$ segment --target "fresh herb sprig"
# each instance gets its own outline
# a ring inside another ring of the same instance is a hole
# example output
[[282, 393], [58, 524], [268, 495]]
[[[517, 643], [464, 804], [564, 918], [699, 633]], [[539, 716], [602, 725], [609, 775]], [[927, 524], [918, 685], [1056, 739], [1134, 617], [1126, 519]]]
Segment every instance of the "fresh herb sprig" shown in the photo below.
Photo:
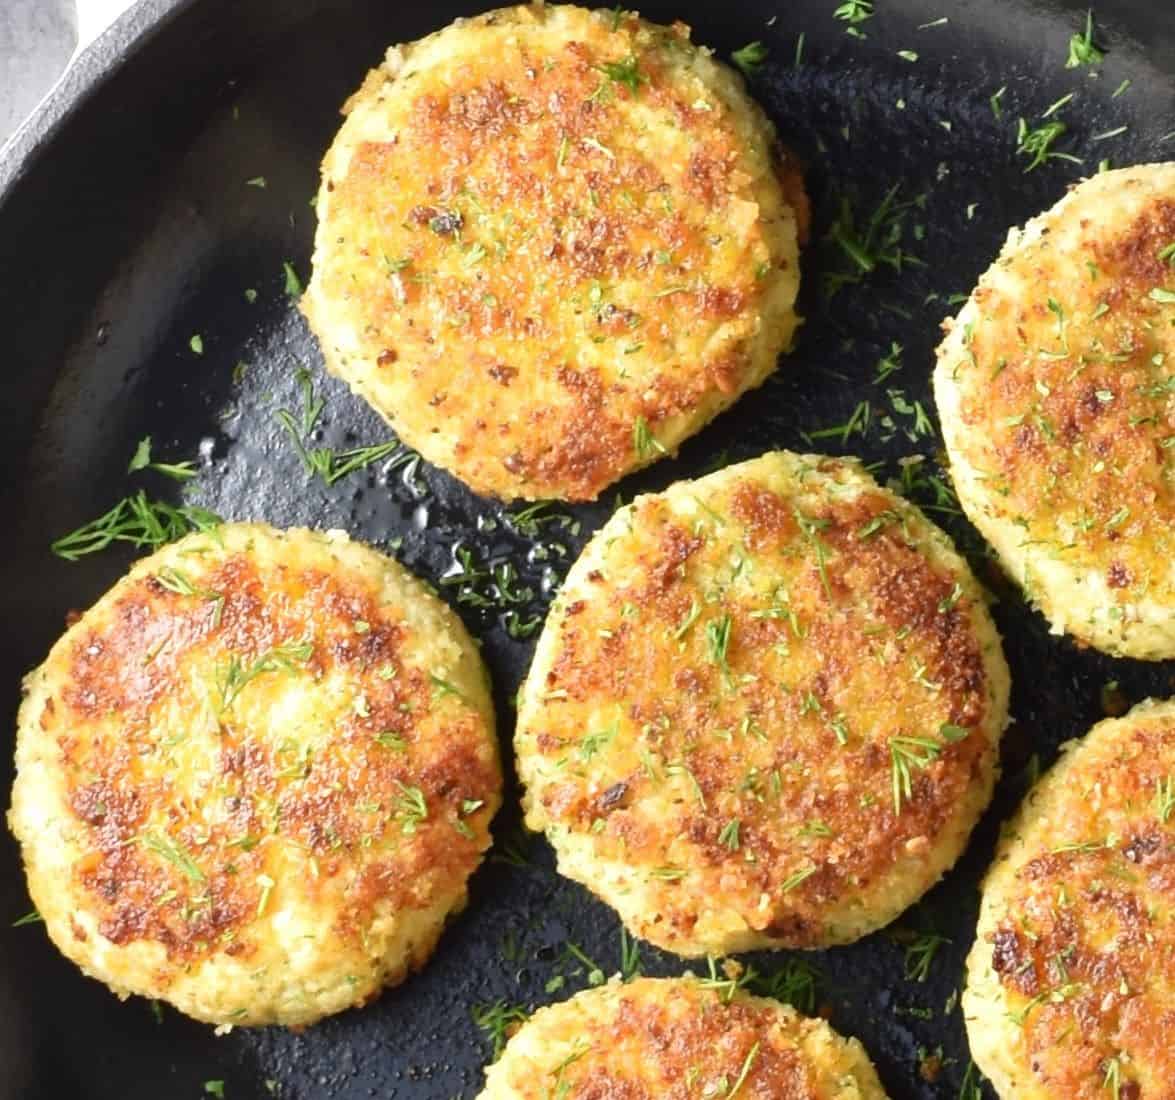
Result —
[[1077, 156], [1054, 149], [1054, 145], [1068, 130], [1067, 124], [1058, 117], [1057, 113], [1072, 100], [1074, 94], [1070, 93], [1054, 103], [1042, 113], [1038, 126], [1032, 126], [1022, 117], [1018, 120], [1016, 137], [1017, 143], [1016, 154], [1029, 159], [1024, 173], [1033, 171], [1050, 160], [1057, 159], [1079, 164], [1083, 161]]
[[400, 822], [402, 833], [407, 836], [415, 835], [420, 825], [428, 818], [429, 813], [425, 794], [421, 788], [399, 782], [399, 792], [394, 799], [396, 815]]
[[132, 496], [126, 497], [103, 515], [53, 542], [50, 548], [54, 554], [68, 561], [76, 561], [85, 556], [104, 550], [116, 542], [127, 542], [138, 548], [154, 549], [194, 531], [212, 531], [224, 521], [220, 517], [207, 509], [192, 505], [174, 505], [149, 498], [142, 490]]
[[819, 993], [824, 980], [820, 972], [809, 963], [799, 958], [789, 959], [776, 970], [768, 974], [759, 973], [753, 966], [747, 966], [734, 976], [720, 977], [715, 960], [711, 958], [709, 962], [709, 976], [700, 982], [704, 987], [716, 991], [727, 1004], [738, 991], [744, 989], [762, 996], [770, 997], [792, 1006], [798, 1011], [810, 1016], [816, 1012]]
[[188, 576], [178, 569], [167, 567], [160, 570], [155, 576], [155, 581], [165, 589], [181, 596], [198, 598], [213, 604], [212, 627], [216, 628], [220, 626], [226, 598], [224, 593], [194, 585]]
[[646, 459], [658, 454], [663, 455], [667, 453], [667, 448], [657, 440], [644, 416], [638, 416], [634, 422], [633, 435], [633, 447], [639, 459]]
[[907, 979], [922, 983], [926, 981], [938, 952], [943, 946], [952, 943], [949, 938], [933, 932], [921, 932], [914, 935], [906, 945], [904, 957], [904, 972]]
[[928, 737], [898, 735], [890, 739], [893, 802], [895, 815], [900, 814], [903, 800], [908, 802], [912, 797], [912, 768], [925, 769], [941, 755], [942, 743]]
[[725, 614], [706, 624], [705, 633], [708, 651], [710, 659], [720, 670], [725, 681], [729, 682], [732, 676], [728, 661], [728, 653], [732, 627], [732, 618], [729, 614]]
[[789, 960], [771, 974], [753, 975], [748, 984], [753, 991], [762, 995], [772, 997], [795, 1008], [806, 1015], [813, 1015], [816, 1011], [818, 994], [823, 978], [819, 971], [806, 961], [797, 958]]
[[732, 52], [731, 60], [748, 78], [756, 73], [768, 56], [768, 50], [761, 41], [755, 40]]
[[598, 66], [599, 70], [605, 74], [610, 81], [623, 85], [635, 96], [639, 94], [640, 85], [647, 80], [639, 70], [638, 60], [633, 54], [623, 60], [612, 62], [606, 62]]
[[834, 18], [848, 24], [846, 32], [862, 38], [863, 34], [859, 28], [860, 24], [872, 18], [874, 14], [874, 6], [872, 0], [845, 0], [833, 12]]
[[578, 536], [581, 526], [580, 521], [565, 512], [555, 511], [556, 505], [548, 501], [541, 501], [525, 507], [517, 512], [503, 512], [503, 519], [516, 532], [526, 538], [537, 538], [541, 536], [545, 527], [552, 525], [568, 531], [573, 536]]
[[302, 395], [302, 407], [300, 417], [287, 409], [278, 409], [274, 415], [292, 442], [306, 472], [321, 478], [329, 487], [356, 471], [383, 460], [388, 460], [388, 472], [419, 461], [419, 455], [396, 440], [338, 451], [325, 447], [310, 447], [307, 442], [325, 407], [325, 401], [314, 393], [312, 377], [308, 371], [302, 369], [296, 374]]
[[982, 1100], [983, 1096], [981, 1083], [982, 1079], [977, 1068], [973, 1062], [969, 1060], [960, 1087], [957, 1100]]
[[842, 196], [839, 212], [830, 229], [827, 237], [843, 254], [848, 263], [839, 270], [831, 270], [825, 275], [824, 289], [827, 297], [831, 297], [845, 285], [860, 283], [864, 278], [883, 266], [899, 272], [906, 266], [922, 264], [921, 260], [907, 251], [903, 244], [906, 220], [910, 214], [924, 206], [925, 197], [920, 195], [908, 200], [899, 198], [901, 187], [900, 183], [893, 185], [861, 225], [849, 199]]
[[528, 1019], [529, 1014], [522, 1005], [511, 1004], [501, 999], [491, 1003], [474, 1006], [471, 1010], [472, 1020], [478, 1028], [485, 1032], [492, 1044], [492, 1058], [495, 1062], [499, 1058], [512, 1031]]
[[641, 975], [640, 942], [629, 934], [625, 928], [621, 926], [620, 935], [620, 970], [622, 981], [628, 982]]
[[128, 466], [128, 472], [132, 473], [144, 470], [152, 470], [178, 481], [186, 481], [196, 477], [197, 473], [193, 461], [183, 461], [176, 463], [157, 462], [152, 459], [152, 440], [150, 435], [140, 440]]
[[183, 874], [194, 882], [201, 884], [205, 882], [205, 876], [183, 845], [162, 832], [149, 832], [142, 835], [141, 842], [144, 847], [179, 869]]
[[305, 664], [313, 655], [313, 643], [307, 639], [282, 643], [265, 651], [249, 664], [244, 664], [238, 655], [233, 654], [226, 665], [217, 675], [218, 712], [223, 713], [229, 709], [247, 686], [258, 677], [264, 674], [279, 671], [296, 672], [295, 662]]
[[1154, 799], [1154, 807], [1156, 815], [1161, 824], [1167, 825], [1175, 811], [1175, 778], [1169, 775], [1156, 783], [1156, 793]]
[[1074, 34], [1070, 37], [1068, 58], [1065, 65], [1067, 69], [1079, 68], [1084, 65], [1095, 65], [1101, 62], [1105, 56], [1104, 51], [1095, 44], [1093, 37], [1093, 16], [1091, 8], [1087, 13], [1084, 32]]

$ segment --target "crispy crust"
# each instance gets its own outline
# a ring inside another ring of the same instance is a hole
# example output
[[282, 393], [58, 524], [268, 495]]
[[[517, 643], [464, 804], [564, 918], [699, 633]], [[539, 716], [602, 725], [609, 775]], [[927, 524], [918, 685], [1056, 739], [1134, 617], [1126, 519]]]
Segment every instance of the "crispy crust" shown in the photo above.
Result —
[[729, 997], [690, 977], [675, 979], [639, 979], [625, 986], [615, 981], [604, 987], [582, 992], [566, 1002], [539, 1010], [510, 1040], [501, 1059], [487, 1070], [487, 1084], [479, 1100], [545, 1100], [555, 1094], [562, 1100], [684, 1100], [688, 1097], [736, 1095], [746, 1100], [885, 1100], [885, 1094], [864, 1049], [856, 1040], [840, 1038], [824, 1021], [805, 1018], [780, 1003], [739, 993]]
[[395, 50], [347, 104], [348, 118], [324, 161], [313, 277], [302, 306], [322, 345], [327, 365], [374, 405], [407, 443], [485, 495], [590, 500], [617, 478], [666, 454], [773, 370], [797, 323], [793, 307], [799, 279], [797, 233], [806, 228], [807, 207], [796, 161], [775, 149], [773, 129], [735, 75], [689, 42], [688, 27], [657, 27], [634, 16], [542, 4], [492, 11]]
[[[636, 934], [685, 955], [848, 942], [889, 921], [925, 891], [956, 859], [993, 788], [998, 741], [1006, 721], [1008, 674], [981, 592], [948, 540], [907, 503], [877, 486], [854, 462], [778, 452], [636, 500], [603, 526], [569, 574], [541, 637], [521, 698], [516, 744], [528, 826], [547, 831], [559, 855], [561, 870], [606, 898]], [[926, 744], [892, 740], [912, 736], [928, 740], [934, 759], [910, 765], [910, 790], [895, 813], [893, 744], [927, 757]]]
[[29, 675], [20, 714], [11, 826], [21, 843], [31, 892], [52, 938], [66, 955], [117, 991], [165, 999], [189, 1014], [219, 1024], [305, 1023], [369, 998], [425, 961], [448, 913], [464, 904], [466, 881], [489, 844], [489, 822], [500, 801], [500, 778], [491, 705], [480, 658], [456, 617], [394, 562], [342, 535], [239, 524], [187, 538], [141, 561], [65, 633], [42, 666]]
[[1175, 242], [1175, 163], [1107, 171], [1077, 186], [1059, 205], [1008, 236], [1008, 242], [952, 325], [939, 351], [935, 390], [956, 486], [967, 514], [999, 552], [1004, 565], [1057, 630], [1115, 655], [1157, 660], [1175, 656], [1175, 331], [1175, 268], [1163, 252]]
[[1004, 1098], [1019, 1100], [1094, 1100], [1111, 1094], [1125, 1100], [1170, 1100], [1175, 1091], [1175, 936], [1172, 932], [1175, 876], [1175, 703], [1142, 703], [1123, 718], [1099, 723], [1034, 787], [1007, 828], [985, 884], [977, 939], [968, 962], [969, 979], [963, 1005], [974, 1058]]

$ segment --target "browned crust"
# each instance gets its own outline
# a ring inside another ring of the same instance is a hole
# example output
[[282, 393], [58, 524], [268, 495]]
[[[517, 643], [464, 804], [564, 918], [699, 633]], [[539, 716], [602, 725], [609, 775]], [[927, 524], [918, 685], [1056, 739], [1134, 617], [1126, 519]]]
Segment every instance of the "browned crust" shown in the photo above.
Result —
[[1031, 297], [1011, 297], [996, 286], [981, 286], [973, 295], [979, 314], [968, 333], [967, 348], [974, 361], [958, 363], [954, 373], [964, 386], [961, 408], [968, 462], [987, 477], [986, 486], [1013, 521], [1023, 527], [1025, 541], [1050, 545], [1066, 562], [1099, 566], [1120, 605], [1150, 593], [1165, 599], [1169, 585], [1155, 568], [1155, 549], [1164, 546], [1175, 519], [1175, 486], [1170, 465], [1175, 436], [1175, 340], [1172, 335], [1173, 305], [1154, 300], [1153, 293], [1175, 293], [1175, 268], [1159, 256], [1175, 239], [1175, 196], [1152, 197], [1138, 214], [1114, 233], [1093, 216], [1079, 220], [1077, 241], [1060, 248], [1049, 235], [1007, 263], [1022, 278], [1030, 280]]
[[[704, 406], [710, 415], [762, 375], [749, 346], [779, 259], [753, 214], [764, 197], [749, 175], [746, 127], [722, 96], [699, 96], [699, 83], [680, 74], [689, 31], [652, 28], [631, 16], [617, 22], [585, 17], [575, 37], [550, 53], [512, 46], [455, 62], [442, 81], [407, 53], [403, 72], [385, 84], [372, 78], [356, 100], [414, 96], [394, 140], [360, 142], [341, 178], [330, 177], [309, 316], [329, 347], [326, 303], [345, 303], [362, 335], [363, 355], [380, 364], [376, 385], [395, 381], [396, 407], [381, 409], [399, 431], [428, 454], [429, 435], [441, 430], [455, 439], [450, 456], [434, 455], [480, 492], [541, 498], [593, 499], [611, 482], [661, 453], [633, 438], [638, 421], [675, 444], [680, 420]], [[650, 116], [693, 149], [683, 167], [633, 141]], [[803, 223], [808, 209], [796, 158], [781, 154], [777, 179]], [[609, 78], [605, 66], [634, 64], [637, 85]], [[635, 283], [642, 289], [636, 302], [614, 301], [617, 287]], [[607, 368], [582, 363], [602, 346], [609, 351]], [[718, 334], [732, 320], [745, 336], [733, 342]], [[546, 17], [528, 8], [519, 24]]]
[[[300, 887], [331, 896], [351, 880], [330, 932], [342, 938], [361, 938], [377, 905], [398, 909], [430, 906], [441, 896], [460, 897], [464, 881], [480, 860], [486, 825], [463, 829], [466, 799], [496, 805], [498, 778], [484, 720], [474, 709], [440, 702], [426, 671], [407, 663], [415, 639], [397, 610], [384, 604], [376, 587], [314, 568], [260, 571], [248, 555], [237, 552], [198, 578], [199, 596], [177, 594], [148, 573], [123, 588], [99, 627], [83, 628], [68, 646], [65, 687], [46, 699], [38, 724], [57, 747], [69, 804], [89, 853], [74, 866], [75, 883], [103, 936], [119, 946], [141, 939], [161, 943], [172, 960], [189, 962], [216, 950], [249, 957], [249, 926], [264, 907], [264, 883], [274, 845], [299, 847], [312, 855], [318, 876]], [[236, 699], [287, 677], [320, 682], [342, 676], [361, 704], [336, 721], [328, 741], [309, 758], [259, 733], [233, 702], [217, 714], [217, 773], [206, 790], [207, 805], [194, 801], [187, 776], [169, 775], [159, 722], [178, 740], [173, 708], [182, 708], [196, 725], [207, 700], [194, 685], [201, 675], [209, 691], [234, 662], [243, 670], [283, 646], [305, 642], [310, 655], [258, 676]], [[422, 792], [429, 815], [406, 834], [401, 796], [407, 787]], [[160, 855], [151, 837], [188, 856], [191, 865]], [[390, 730], [403, 744], [402, 750], [380, 744]], [[437, 707], [447, 707], [438, 733]]]
[[777, 1100], [816, 1100], [819, 1096], [814, 1075], [795, 1047], [771, 1043], [771, 1028], [779, 1022], [776, 1008], [739, 1000], [724, 1006], [717, 996], [691, 991], [696, 1010], [687, 1014], [649, 1000], [629, 998], [620, 1000], [617, 1011], [595, 1038], [614, 1061], [617, 1052], [632, 1054], [631, 1072], [640, 1072], [640, 1079], [586, 1059], [579, 1073], [572, 1066], [563, 1078], [572, 1086], [568, 1095], [578, 1100], [651, 1100], [665, 1094], [647, 1083], [650, 1077], [672, 1088], [706, 1066], [714, 1077], [713, 1066], [726, 1066], [731, 1085], [750, 1058], [750, 1069], [740, 1094]]
[[[549, 824], [592, 836], [596, 853], [647, 873], [669, 865], [669, 846], [687, 842], [691, 856], [663, 919], [667, 939], [689, 936], [701, 910], [719, 898], [766, 935], [800, 946], [817, 945], [829, 935], [824, 913], [882, 885], [899, 861], [926, 851], [955, 820], [965, 795], [989, 783], [1001, 717], [991, 713], [985, 657], [972, 624], [974, 595], [956, 586], [956, 576], [907, 539], [892, 497], [877, 490], [805, 511], [752, 480], [742, 480], [719, 499], [707, 495], [707, 513], [722, 517], [718, 532], [707, 519], [692, 527], [660, 498], [642, 498], [633, 507], [623, 584], [596, 572], [585, 579], [600, 595], [571, 599], [557, 625], [559, 645], [541, 689], [545, 703], [526, 715], [522, 732], [543, 760], [542, 781], [532, 792]], [[911, 735], [933, 739], [938, 756], [924, 767], [911, 767], [911, 795], [895, 810], [891, 739]], [[756, 575], [776, 579], [790, 615], [759, 592], [747, 599], [714, 581], [752, 553]], [[591, 753], [584, 709], [601, 700], [615, 700], [617, 717], [629, 732]], [[659, 798], [669, 769], [685, 767], [696, 792], [667, 807]], [[730, 627], [725, 670], [707, 649], [708, 632], [728, 616]], [[939, 743], [943, 724], [959, 728]], [[737, 844], [727, 830], [738, 821]]]
[[1107, 1072], [1116, 1075], [1122, 1098], [1166, 1097], [1175, 1078], [1175, 1003], [1175, 944], [1170, 925], [1175, 896], [1175, 817], [1163, 821], [1158, 790], [1175, 776], [1175, 721], [1131, 721], [1123, 718], [1111, 744], [1072, 750], [1080, 754], [1064, 777], [1065, 789], [1048, 807], [1050, 828], [998, 896], [1003, 916], [989, 935], [992, 967], [1007, 997], [1007, 1008], [1020, 1034], [1024, 1074], [1051, 1095], [1086, 1100], [1106, 1095]]
[[489, 1069], [483, 1099], [558, 1097], [572, 1100], [678, 1100], [700, 1097], [738, 1096], [772, 1100], [832, 1100], [835, 1096], [883, 1100], [884, 1094], [869, 1060], [858, 1044], [841, 1038], [823, 1022], [799, 1017], [790, 1007], [735, 991], [732, 983], [708, 982], [688, 976], [680, 979], [642, 979], [583, 992], [565, 1003], [542, 1009], [513, 1037], [502, 1060]]

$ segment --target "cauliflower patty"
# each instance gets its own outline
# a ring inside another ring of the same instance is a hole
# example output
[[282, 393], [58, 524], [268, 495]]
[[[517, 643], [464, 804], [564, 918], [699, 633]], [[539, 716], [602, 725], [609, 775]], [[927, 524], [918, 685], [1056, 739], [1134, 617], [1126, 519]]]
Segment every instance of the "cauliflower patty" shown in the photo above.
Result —
[[934, 388], [958, 496], [969, 517], [993, 545], [1005, 567], [1058, 632], [1113, 655], [1149, 659], [1175, 658], [1175, 162], [1108, 171], [1079, 184], [1052, 209], [1011, 233], [998, 259], [980, 281], [939, 348]]
[[1008, 671], [980, 589], [946, 537], [908, 503], [877, 485], [855, 461], [776, 452], [636, 500], [605, 523], [570, 572], [545, 627], [521, 696], [516, 745], [528, 826], [548, 833], [563, 873], [585, 884], [618, 910], [629, 930], [661, 947], [690, 956], [786, 946], [812, 948], [852, 941], [894, 919], [953, 865], [991, 794], [1007, 707]]
[[788, 1006], [688, 977], [676, 979], [638, 979], [626, 985], [615, 981], [539, 1011], [512, 1036], [500, 1060], [487, 1070], [487, 1083], [478, 1100], [596, 1100], [607, 1097], [641, 1100], [694, 1097], [735, 1097], [750, 1100], [887, 1100], [869, 1057], [857, 1040], [841, 1038], [824, 1021], [802, 1017]]
[[302, 304], [330, 369], [376, 407], [406, 443], [483, 494], [504, 498], [591, 500], [621, 476], [668, 453], [773, 371], [797, 324], [798, 240], [808, 217], [802, 180], [737, 75], [690, 42], [688, 27], [652, 25], [629, 13], [532, 4], [464, 19], [418, 42], [393, 49], [345, 106], [346, 120], [323, 161], [312, 278]]
[[24, 684], [10, 825], [21, 845], [30, 892], [54, 943], [86, 972], [123, 997], [133, 993], [166, 1001], [193, 1017], [219, 1025], [304, 1024], [371, 999], [427, 960], [448, 915], [464, 906], [467, 880], [490, 843], [489, 823], [500, 802], [501, 778], [486, 674], [475, 646], [454, 614], [397, 563], [337, 532], [279, 531], [256, 524], [230, 524], [185, 538], [144, 559], [72, 625]]
[[1175, 702], [1147, 702], [1121, 718], [1101, 722], [1035, 785], [1006, 831], [985, 882], [977, 940], [969, 958], [963, 1008], [974, 1059], [1005, 1100], [1169, 1100], [1175, 1095], [1175, 804]]

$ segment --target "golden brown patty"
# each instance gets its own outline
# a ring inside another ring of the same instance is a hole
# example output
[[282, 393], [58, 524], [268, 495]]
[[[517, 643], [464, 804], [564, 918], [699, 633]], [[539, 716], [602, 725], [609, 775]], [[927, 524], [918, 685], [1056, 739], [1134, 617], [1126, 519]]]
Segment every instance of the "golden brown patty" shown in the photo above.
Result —
[[1013, 229], [998, 260], [983, 277], [940, 348], [934, 388], [954, 478], [963, 507], [1056, 630], [1113, 654], [1148, 659], [1175, 658], [1175, 163], [1107, 171], [1077, 186], [1059, 204], [1018, 231]]
[[482, 1100], [661, 1100], [691, 1097], [738, 1098], [747, 1100], [885, 1100], [885, 1094], [865, 1051], [856, 1040], [840, 1038], [823, 1020], [806, 1019], [778, 1002], [708, 987], [708, 983], [691, 978], [674, 979], [639, 979], [625, 986], [617, 981], [540, 1010], [511, 1038], [501, 1059], [489, 1068]]
[[591, 500], [616, 479], [670, 451], [773, 370], [797, 323], [793, 307], [799, 280], [797, 232], [807, 215], [798, 170], [776, 150], [773, 130], [736, 75], [689, 42], [688, 27], [656, 27], [632, 14], [539, 4], [496, 11], [459, 22], [417, 43], [393, 49], [346, 105], [347, 119], [324, 160], [313, 276], [302, 306], [322, 345], [326, 363], [387, 418], [404, 441], [481, 492], [503, 498]]
[[219, 1024], [303, 1024], [369, 999], [427, 959], [448, 914], [464, 905], [467, 880], [489, 844], [489, 822], [500, 801], [500, 775], [485, 673], [474, 645], [454, 615], [398, 564], [342, 535], [241, 524], [187, 537], [141, 561], [65, 633], [42, 666], [29, 675], [20, 714], [11, 826], [21, 844], [31, 894], [52, 939], [65, 954], [116, 992], [164, 999], [192, 1016]]
[[1120, 719], [1100, 722], [1033, 788], [1007, 829], [985, 883], [977, 940], [969, 960], [968, 988], [962, 1001], [974, 1058], [1006, 1100], [1173, 1100], [1175, 1085], [1175, 703], [1143, 704]]
[[850, 941], [888, 922], [921, 895], [956, 859], [993, 788], [998, 740], [1005, 725], [1008, 676], [995, 630], [971, 573], [944, 536], [907, 503], [879, 486], [854, 462], [777, 452], [634, 501], [599, 531], [568, 575], [541, 637], [521, 698], [516, 745], [528, 826], [546, 831], [558, 854], [560, 870], [603, 896], [637, 935], [685, 955], [781, 946], [813, 947]]

